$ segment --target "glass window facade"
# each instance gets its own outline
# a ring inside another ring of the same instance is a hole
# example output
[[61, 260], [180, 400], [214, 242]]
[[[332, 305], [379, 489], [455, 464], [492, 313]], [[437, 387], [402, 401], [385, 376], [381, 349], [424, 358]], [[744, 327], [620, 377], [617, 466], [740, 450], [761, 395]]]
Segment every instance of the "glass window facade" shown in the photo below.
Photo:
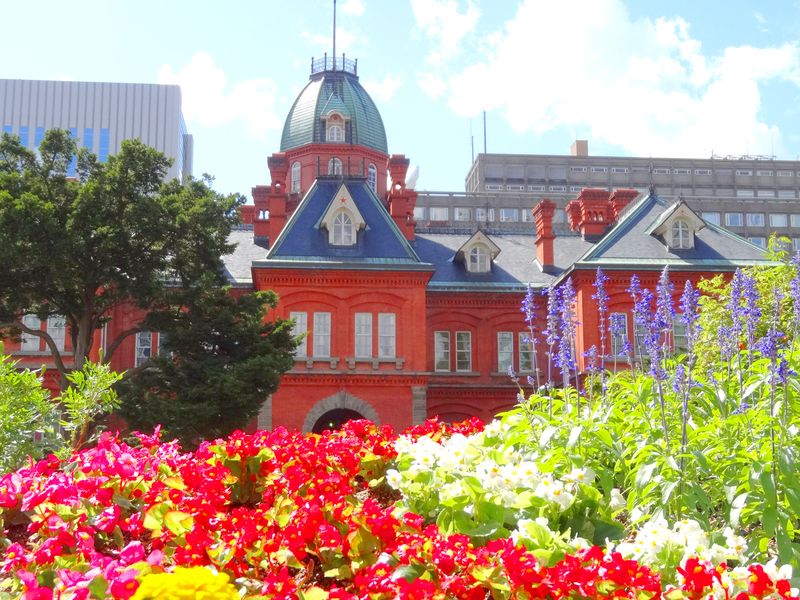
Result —
[[313, 347], [314, 357], [326, 358], [330, 357], [331, 351], [331, 313], [327, 312], [314, 312], [313, 333]]
[[396, 357], [396, 315], [393, 313], [379, 313], [378, 318], [378, 340], [379, 358], [390, 359]]
[[471, 332], [459, 331], [456, 334], [456, 371], [460, 371], [463, 372], [472, 370], [472, 359]]
[[109, 151], [109, 146], [110, 134], [108, 128], [101, 128], [99, 136], [98, 157], [99, 161], [104, 162], [108, 161]]
[[511, 369], [513, 370], [514, 342], [513, 344], [514, 337], [512, 332], [497, 332], [497, 370], [502, 373], [507, 372]]
[[450, 333], [446, 331], [436, 331], [434, 334], [434, 342], [435, 370], [438, 371], [450, 371]]
[[356, 358], [372, 358], [372, 313], [367, 313], [357, 312], [355, 315], [355, 354]]

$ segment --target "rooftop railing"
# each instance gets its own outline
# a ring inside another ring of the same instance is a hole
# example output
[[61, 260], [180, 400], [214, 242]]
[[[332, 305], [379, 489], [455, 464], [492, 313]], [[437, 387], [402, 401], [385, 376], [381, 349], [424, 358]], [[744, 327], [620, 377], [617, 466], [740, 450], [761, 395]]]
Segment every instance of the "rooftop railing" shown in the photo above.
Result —
[[339, 57], [328, 57], [326, 52], [323, 58], [317, 59], [312, 58], [311, 63], [311, 75], [323, 72], [334, 71], [340, 71], [352, 74], [357, 76], [357, 60], [347, 59], [344, 53]]

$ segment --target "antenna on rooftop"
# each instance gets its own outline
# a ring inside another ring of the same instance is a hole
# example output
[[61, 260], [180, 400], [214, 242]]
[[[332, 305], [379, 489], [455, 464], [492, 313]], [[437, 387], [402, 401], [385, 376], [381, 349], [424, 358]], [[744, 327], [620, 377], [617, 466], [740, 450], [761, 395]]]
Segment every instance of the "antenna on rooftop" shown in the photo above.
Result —
[[333, 55], [332, 53], [333, 59], [333, 70], [336, 71], [336, 0], [334, 0], [333, 3]]

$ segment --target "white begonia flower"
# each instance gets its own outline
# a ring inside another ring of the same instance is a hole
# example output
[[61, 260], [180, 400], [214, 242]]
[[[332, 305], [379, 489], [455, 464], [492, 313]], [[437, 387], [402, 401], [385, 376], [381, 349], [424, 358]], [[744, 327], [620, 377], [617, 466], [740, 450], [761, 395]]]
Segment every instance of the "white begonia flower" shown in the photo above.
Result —
[[399, 490], [402, 484], [403, 478], [401, 474], [397, 470], [393, 469], [388, 469], [386, 472], [386, 480], [388, 485], [394, 489]]
[[497, 418], [489, 423], [485, 426], [483, 432], [486, 437], [497, 437], [502, 430], [501, 422]]
[[398, 454], [406, 454], [410, 453], [414, 443], [409, 436], [401, 435], [395, 440], [394, 445], [395, 449]]
[[774, 581], [781, 579], [791, 579], [793, 571], [792, 566], [788, 564], [781, 565], [779, 568], [777, 565], [777, 558], [773, 558], [773, 559], [764, 564], [764, 571]]
[[571, 472], [562, 476], [562, 480], [566, 483], [577, 484], [581, 484], [592, 483], [595, 478], [595, 474], [591, 468], [573, 468]]
[[548, 501], [554, 502], [563, 508], [567, 508], [574, 500], [574, 496], [565, 489], [562, 482], [553, 480], [552, 476], [547, 475], [542, 477], [535, 491], [536, 495]]
[[467, 495], [460, 478], [456, 480], [442, 485], [439, 491], [439, 497], [441, 501], [446, 501]]
[[481, 481], [486, 484], [493, 485], [501, 478], [501, 467], [494, 461], [490, 459], [486, 459], [478, 464], [475, 469], [476, 474]]
[[610, 495], [609, 507], [613, 511], [619, 510], [624, 508], [627, 506], [627, 502], [621, 492], [618, 488], [613, 488]]

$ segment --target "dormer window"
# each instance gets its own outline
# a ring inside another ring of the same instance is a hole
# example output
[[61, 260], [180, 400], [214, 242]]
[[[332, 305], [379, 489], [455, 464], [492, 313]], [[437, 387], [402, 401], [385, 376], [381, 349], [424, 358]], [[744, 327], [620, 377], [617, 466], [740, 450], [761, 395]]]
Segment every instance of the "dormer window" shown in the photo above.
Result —
[[352, 217], [346, 211], [342, 210], [335, 215], [333, 222], [333, 227], [332, 244], [339, 246], [352, 246], [355, 242], [355, 234]]
[[339, 143], [344, 142], [344, 120], [342, 116], [337, 113], [331, 113], [326, 120], [326, 141], [329, 142]]
[[480, 244], [473, 247], [469, 252], [469, 256], [467, 264], [467, 268], [469, 272], [478, 273], [485, 273], [490, 271], [490, 256], [488, 250], [484, 245]]
[[682, 219], [677, 219], [672, 223], [671, 230], [671, 239], [670, 246], [674, 249], [690, 249], [692, 246], [692, 232], [687, 222]]

